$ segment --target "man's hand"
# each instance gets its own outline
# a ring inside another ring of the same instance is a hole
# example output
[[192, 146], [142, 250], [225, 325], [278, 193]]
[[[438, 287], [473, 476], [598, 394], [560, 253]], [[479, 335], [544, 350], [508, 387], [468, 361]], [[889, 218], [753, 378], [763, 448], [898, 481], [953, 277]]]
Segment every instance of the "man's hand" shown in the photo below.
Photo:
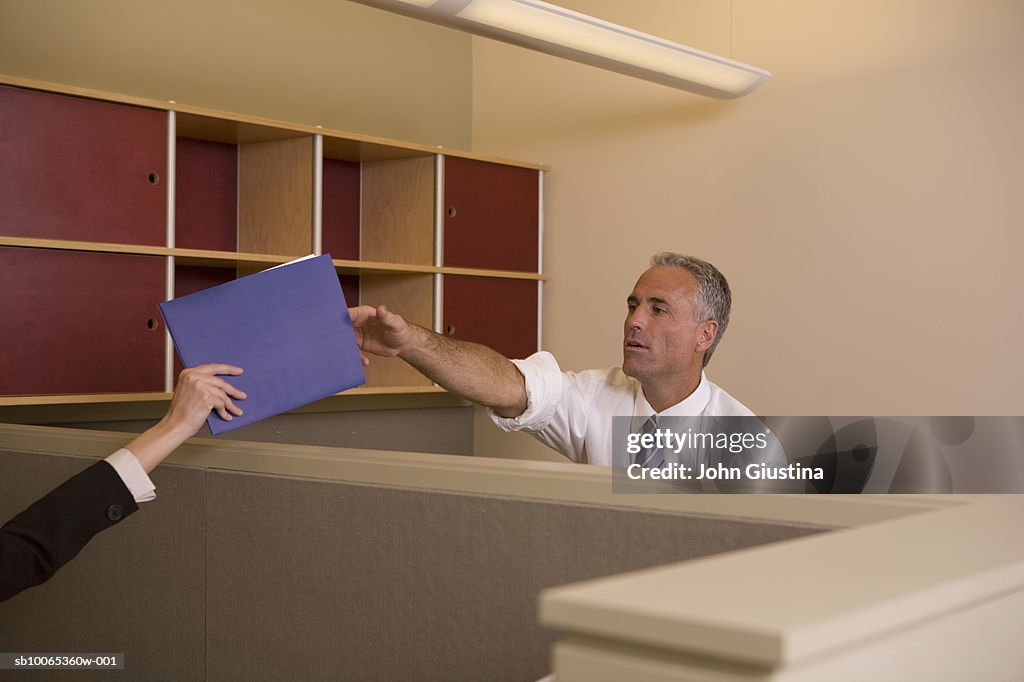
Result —
[[[414, 335], [413, 328], [399, 315], [389, 311], [382, 305], [375, 307], [363, 305], [348, 309], [359, 348], [365, 352], [385, 357], [391, 357], [399, 355], [401, 351], [413, 341]], [[364, 365], [368, 364], [369, 360], [364, 353], [362, 357]]]

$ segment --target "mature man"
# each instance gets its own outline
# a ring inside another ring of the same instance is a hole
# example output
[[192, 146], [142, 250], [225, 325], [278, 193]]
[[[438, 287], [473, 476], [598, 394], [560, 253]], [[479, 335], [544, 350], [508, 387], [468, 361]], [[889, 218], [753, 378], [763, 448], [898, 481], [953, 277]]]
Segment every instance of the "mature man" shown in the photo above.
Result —
[[612, 417], [633, 417], [633, 430], [653, 416], [754, 416], [751, 411], [706, 378], [703, 372], [729, 323], [731, 293], [725, 277], [710, 263], [688, 256], [666, 252], [655, 255], [627, 298], [622, 368], [563, 373], [552, 355], [541, 351], [524, 360], [510, 360], [483, 345], [454, 340], [409, 323], [384, 307], [360, 306], [349, 310], [361, 349], [372, 354], [400, 357], [444, 388], [491, 409], [493, 421], [504, 430], [525, 430], [574, 461], [612, 466]]

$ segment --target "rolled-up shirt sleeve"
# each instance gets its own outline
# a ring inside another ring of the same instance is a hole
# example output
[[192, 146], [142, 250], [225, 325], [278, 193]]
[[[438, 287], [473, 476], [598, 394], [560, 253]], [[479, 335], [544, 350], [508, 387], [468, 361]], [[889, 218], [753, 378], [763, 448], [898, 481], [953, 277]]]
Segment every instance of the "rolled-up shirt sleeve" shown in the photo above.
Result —
[[511, 360], [524, 377], [528, 402], [526, 410], [516, 418], [503, 418], [492, 410], [490, 414], [492, 421], [504, 431], [539, 431], [548, 427], [560, 404], [564, 387], [563, 375], [557, 362], [551, 354], [545, 351], [540, 351], [522, 360]]

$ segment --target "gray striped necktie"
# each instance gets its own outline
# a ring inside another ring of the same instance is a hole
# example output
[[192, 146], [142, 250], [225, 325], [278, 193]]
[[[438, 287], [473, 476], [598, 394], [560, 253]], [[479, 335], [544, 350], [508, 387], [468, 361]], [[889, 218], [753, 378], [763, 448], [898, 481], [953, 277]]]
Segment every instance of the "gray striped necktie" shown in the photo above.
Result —
[[[658, 445], [655, 438], [652, 447], [642, 450], [635, 456], [634, 463], [639, 465], [643, 468], [660, 468], [664, 466], [664, 454], [662, 450]], [[656, 415], [652, 415], [643, 425], [640, 430], [639, 434], [654, 434], [657, 427]]]

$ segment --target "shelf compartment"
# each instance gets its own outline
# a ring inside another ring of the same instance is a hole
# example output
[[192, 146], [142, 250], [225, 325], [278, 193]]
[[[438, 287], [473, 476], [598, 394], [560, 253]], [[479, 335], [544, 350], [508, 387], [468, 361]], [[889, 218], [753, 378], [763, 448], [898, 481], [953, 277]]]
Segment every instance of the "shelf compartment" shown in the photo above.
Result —
[[191, 138], [178, 137], [176, 141], [175, 228], [175, 246], [186, 248], [233, 252], [238, 248], [237, 231], [238, 181], [238, 151], [236, 145]]
[[362, 163], [362, 175], [361, 258], [370, 261], [432, 266], [434, 262], [434, 224], [435, 168], [434, 157], [415, 158]]
[[[385, 305], [390, 310], [401, 315], [408, 321], [431, 329], [433, 317], [433, 275], [377, 276], [364, 275], [361, 279], [361, 300], [372, 305]], [[370, 365], [366, 369], [367, 386], [375, 387], [388, 386], [420, 386], [431, 385], [431, 381], [400, 359], [392, 358], [371, 357]]]
[[238, 153], [238, 249], [245, 252], [290, 255], [298, 257], [312, 253], [313, 187], [313, 137], [297, 138], [239, 145]]

